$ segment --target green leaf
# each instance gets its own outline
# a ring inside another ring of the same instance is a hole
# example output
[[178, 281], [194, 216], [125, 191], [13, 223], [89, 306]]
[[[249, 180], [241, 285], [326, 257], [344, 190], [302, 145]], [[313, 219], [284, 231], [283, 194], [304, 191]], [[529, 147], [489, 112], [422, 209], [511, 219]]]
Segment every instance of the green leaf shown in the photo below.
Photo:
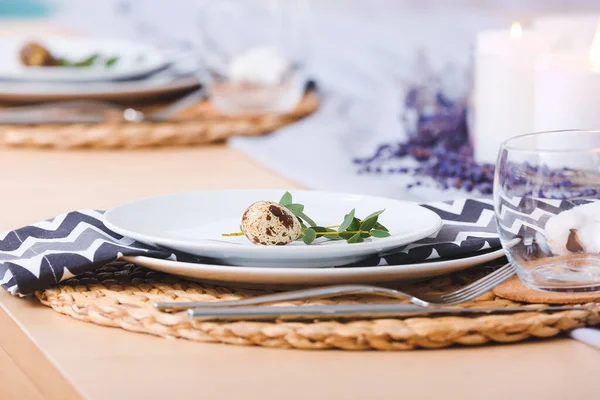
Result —
[[342, 233], [338, 233], [338, 236], [342, 239], [346, 240], [350, 238], [356, 234], [351, 233], [343, 232]]
[[353, 222], [355, 213], [355, 209], [352, 209], [349, 214], [346, 214], [342, 223], [338, 228], [338, 232], [341, 233], [347, 230], [351, 223]]
[[58, 66], [69, 66], [72, 64], [69, 61], [64, 58], [58, 58], [55, 60]]
[[303, 233], [302, 238], [305, 244], [311, 244], [315, 239], [317, 235], [316, 236], [316, 231], [311, 228], [307, 228]]
[[377, 222], [374, 227], [374, 229], [381, 230], [387, 232], [389, 232], [389, 230], [384, 226], [378, 222]]
[[106, 67], [110, 67], [117, 63], [117, 62], [119, 59], [120, 58], [115, 56], [110, 58], [105, 61], [105, 65]]
[[97, 54], [93, 54], [88, 57], [80, 61], [74, 63], [73, 65], [77, 67], [85, 67], [90, 66], [98, 59], [99, 55]]
[[302, 213], [304, 209], [304, 205], [300, 204], [290, 204], [283, 206], [285, 207], [295, 215], [297, 216]]
[[377, 222], [377, 216], [373, 217], [367, 218], [363, 220], [360, 226], [360, 230], [369, 231], [374, 228], [374, 227]]
[[281, 198], [279, 202], [280, 205], [286, 206], [292, 204], [293, 200], [292, 201], [292, 196], [289, 192], [285, 192], [283, 196]]
[[354, 217], [352, 221], [348, 228], [345, 230], [350, 231], [356, 231], [360, 229], [361, 222], [358, 218]]
[[[361, 223], [359, 219], [355, 217], [349, 227], [344, 232], [340, 233], [338, 233], [338, 236], [343, 239], [348, 239], [356, 234], [356, 231], [359, 231]], [[370, 235], [366, 234], [361, 234], [362, 237], [367, 237]]]
[[370, 232], [370, 233], [373, 237], [378, 238], [390, 237], [390, 233], [386, 231], [375, 229]]
[[360, 234], [358, 233], [348, 239], [347, 242], [348, 243], [352, 244], [353, 243], [359, 243], [364, 241]]
[[360, 229], [361, 230], [369, 231], [374, 228], [377, 223], [377, 218], [378, 220], [379, 215], [385, 211], [385, 209], [373, 213], [368, 216], [362, 220], [361, 224]]
[[295, 214], [295, 215], [305, 221], [312, 227], [317, 226], [317, 224], [310, 218], [302, 212]]
[[366, 217], [363, 221], [366, 220], [371, 219], [369, 218], [377, 217], [385, 211], [385, 209], [384, 209], [382, 210], [381, 210], [374, 212]]

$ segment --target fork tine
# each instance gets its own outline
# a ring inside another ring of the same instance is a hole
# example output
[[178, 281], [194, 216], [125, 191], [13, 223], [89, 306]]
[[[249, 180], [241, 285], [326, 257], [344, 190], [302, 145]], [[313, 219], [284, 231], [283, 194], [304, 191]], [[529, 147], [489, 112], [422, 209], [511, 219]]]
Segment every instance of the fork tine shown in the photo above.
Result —
[[510, 274], [505, 277], [501, 278], [500, 277], [493, 281], [487, 286], [484, 286], [478, 289], [471, 292], [462, 294], [462, 295], [445, 299], [443, 304], [451, 305], [463, 303], [474, 299], [484, 294], [489, 292], [492, 288], [500, 284], [510, 277]]
[[510, 277], [512, 275], [508, 275], [504, 277], [499, 277], [493, 281], [490, 282], [488, 286], [483, 286], [479, 288], [467, 293], [463, 293], [462, 295], [448, 298], [444, 301], [453, 303], [458, 302], [464, 302], [475, 298], [485, 293], [487, 293], [494, 287], [498, 285]]
[[498, 275], [502, 275], [508, 271], [512, 271], [513, 267], [508, 263], [482, 278], [464, 287], [453, 292], [442, 295], [444, 297], [450, 295], [456, 295], [466, 291], [469, 291], [476, 287], [487, 284], [487, 282], [493, 279]]
[[467, 301], [476, 297], [488, 291], [509, 278], [514, 275], [515, 272], [514, 269], [507, 269], [502, 271], [502, 273], [496, 275], [490, 279], [486, 279], [486, 281], [472, 287], [468, 290], [462, 291], [459, 293], [451, 293], [442, 296], [443, 301], [447, 303], [448, 302], [457, 303]]
[[489, 286], [484, 286], [480, 288], [469, 293], [464, 293], [463, 295], [451, 298], [446, 300], [448, 302], [445, 304], [456, 304], [463, 303], [470, 300], [477, 298], [479, 296], [488, 292], [493, 288], [512, 276], [512, 274], [508, 274], [503, 277], [498, 276], [495, 280], [490, 282]]
[[445, 298], [456, 297], [467, 295], [472, 292], [481, 290], [481, 288], [487, 288], [491, 285], [495, 283], [499, 280], [503, 280], [513, 275], [515, 271], [511, 268], [507, 268], [494, 275], [490, 275], [489, 278], [480, 280], [473, 285], [467, 288], [462, 289], [458, 292], [454, 292], [443, 295]]
[[459, 291], [445, 294], [441, 296], [447, 300], [454, 298], [460, 297], [467, 296], [474, 292], [479, 291], [483, 288], [488, 288], [492, 285], [496, 284], [500, 281], [504, 280], [508, 277], [512, 276], [515, 272], [510, 268], [503, 269], [476, 282], [472, 285]]

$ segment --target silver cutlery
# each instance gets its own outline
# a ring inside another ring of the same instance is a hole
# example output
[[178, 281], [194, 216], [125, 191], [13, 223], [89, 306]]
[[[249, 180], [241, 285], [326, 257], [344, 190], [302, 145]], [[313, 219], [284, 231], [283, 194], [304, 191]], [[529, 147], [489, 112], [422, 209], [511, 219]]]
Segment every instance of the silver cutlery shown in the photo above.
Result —
[[390, 304], [346, 304], [303, 306], [260, 306], [229, 308], [219, 308], [221, 307], [193, 309], [187, 310], [190, 318], [206, 321], [255, 320], [294, 320], [369, 319], [403, 317], [412, 317], [432, 315], [460, 315], [505, 314], [524, 312], [554, 312], [570, 310], [600, 310], [600, 306], [585, 306], [577, 305], [555, 306], [543, 306], [533, 305], [529, 306], [488, 308], [470, 308], [448, 307], [431, 308], [423, 307], [412, 304]]
[[[440, 294], [433, 294], [416, 296], [393, 289], [367, 285], [339, 285], [313, 288], [272, 294], [241, 300], [214, 302], [157, 302], [152, 305], [160, 311], [179, 311], [193, 308], [195, 312], [202, 308], [209, 308], [213, 310], [220, 308], [232, 308], [248, 306], [262, 305], [280, 302], [314, 299], [321, 299], [347, 295], [375, 295], [392, 298], [407, 300], [420, 308], [427, 307], [431, 308], [459, 304], [473, 299], [497, 286], [515, 274], [515, 270], [509, 263], [467, 286], [452, 292]], [[301, 306], [305, 308], [310, 306]]]
[[201, 88], [186, 95], [160, 110], [150, 113], [145, 113], [134, 108], [121, 106], [113, 103], [92, 100], [62, 101], [47, 103], [38, 105], [20, 106], [4, 111], [0, 111], [0, 124], [58, 124], [81, 123], [97, 123], [106, 121], [109, 117], [108, 112], [111, 111], [119, 115], [123, 121], [134, 122], [157, 122], [164, 121], [195, 104], [206, 97], [206, 90]]

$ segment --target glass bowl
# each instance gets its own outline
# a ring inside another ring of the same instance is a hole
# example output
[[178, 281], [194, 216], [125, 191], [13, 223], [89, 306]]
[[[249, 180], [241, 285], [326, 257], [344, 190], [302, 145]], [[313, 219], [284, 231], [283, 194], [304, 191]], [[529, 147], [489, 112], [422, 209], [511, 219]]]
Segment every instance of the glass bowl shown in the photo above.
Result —
[[221, 0], [209, 2], [200, 9], [200, 24], [201, 42], [199, 52], [212, 103], [219, 110], [228, 114], [283, 113], [293, 110], [302, 98], [306, 87], [305, 65], [307, 56], [306, 7], [306, 0]]
[[494, 194], [495, 213], [499, 234], [508, 259], [515, 267], [522, 282], [534, 289], [548, 291], [567, 292], [600, 291], [600, 178], [600, 131], [553, 131], [518, 136], [504, 142], [500, 150], [495, 171]]

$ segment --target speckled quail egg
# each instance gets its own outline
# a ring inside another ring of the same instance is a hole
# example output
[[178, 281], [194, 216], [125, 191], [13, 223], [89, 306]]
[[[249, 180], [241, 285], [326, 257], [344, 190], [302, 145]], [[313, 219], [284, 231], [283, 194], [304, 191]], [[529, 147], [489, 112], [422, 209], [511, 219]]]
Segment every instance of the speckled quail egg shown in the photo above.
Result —
[[250, 206], [244, 213], [242, 219], [242, 230], [247, 238], [255, 244], [268, 245], [286, 245], [296, 240], [301, 235], [301, 226], [297, 217], [285, 207], [277, 203], [268, 201], [258, 201]]

